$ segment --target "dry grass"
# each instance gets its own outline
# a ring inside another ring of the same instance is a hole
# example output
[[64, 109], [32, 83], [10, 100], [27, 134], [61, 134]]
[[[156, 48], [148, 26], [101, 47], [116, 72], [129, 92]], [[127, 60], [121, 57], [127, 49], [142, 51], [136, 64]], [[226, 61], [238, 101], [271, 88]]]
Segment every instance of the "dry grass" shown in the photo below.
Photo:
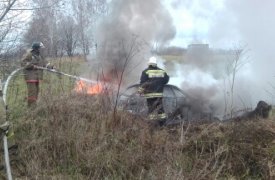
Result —
[[[18, 84], [15, 80], [16, 88], [11, 88], [9, 97], [10, 107], [9, 116], [11, 121], [15, 122], [15, 139], [19, 146], [17, 157], [11, 156], [13, 177], [19, 179], [55, 179], [59, 180], [78, 179], [173, 179], [275, 179], [275, 119], [219, 123], [197, 124], [186, 124], [176, 127], [152, 128], [140, 118], [125, 112], [117, 112], [115, 118], [112, 107], [112, 99], [107, 96], [90, 96], [68, 93], [75, 84], [68, 79], [47, 75], [45, 79], [49, 82], [44, 82], [38, 105], [35, 109], [27, 109], [24, 103], [25, 92], [21, 76]], [[56, 64], [60, 69], [77, 75], [77, 69], [73, 69], [78, 63], [69, 59], [67, 64]]]
[[118, 112], [117, 117], [113, 117], [113, 112], [108, 98], [104, 96], [90, 96], [66, 94], [62, 96], [42, 99], [36, 109], [25, 114], [17, 126], [16, 133], [16, 139], [19, 145], [19, 153], [17, 162], [13, 166], [14, 173], [18, 178], [33, 179], [153, 179], [243, 179], [251, 178], [258, 179], [267, 179], [274, 178], [275, 152], [275, 124], [272, 119], [224, 123], [223, 124], [213, 123], [207, 124], [185, 125], [181, 127], [169, 127], [153, 129], [141, 119], [125, 112]]

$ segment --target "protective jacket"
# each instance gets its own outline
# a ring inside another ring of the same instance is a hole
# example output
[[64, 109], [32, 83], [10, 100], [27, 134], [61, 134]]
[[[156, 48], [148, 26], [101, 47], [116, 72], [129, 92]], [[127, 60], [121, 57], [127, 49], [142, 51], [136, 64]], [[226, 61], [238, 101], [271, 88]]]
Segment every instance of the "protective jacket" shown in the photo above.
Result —
[[27, 99], [28, 105], [28, 107], [32, 107], [35, 105], [38, 98], [39, 90], [39, 81], [43, 79], [43, 71], [34, 67], [35, 66], [40, 66], [44, 67], [49, 63], [43, 58], [42, 58], [39, 52], [39, 50], [31, 49], [32, 50], [28, 50], [26, 54], [23, 57], [21, 63], [22, 68], [23, 66], [24, 76], [26, 81], [28, 93]]
[[27, 52], [23, 57], [21, 62], [21, 66], [22, 66], [24, 70], [25, 80], [28, 82], [38, 82], [38, 81], [43, 79], [43, 71], [38, 69], [36, 69], [32, 66], [34, 65], [44, 67], [46, 66], [48, 62], [43, 58], [41, 56], [38, 52], [32, 49], [31, 49], [27, 51]]
[[162, 69], [161, 69], [156, 66], [154, 66], [150, 65], [148, 68], [143, 71], [140, 80], [140, 85], [141, 83], [140, 90], [144, 92], [143, 93], [146, 98], [150, 98], [161, 97], [163, 96], [163, 93], [164, 85], [168, 83], [169, 79], [169, 77], [166, 72]]

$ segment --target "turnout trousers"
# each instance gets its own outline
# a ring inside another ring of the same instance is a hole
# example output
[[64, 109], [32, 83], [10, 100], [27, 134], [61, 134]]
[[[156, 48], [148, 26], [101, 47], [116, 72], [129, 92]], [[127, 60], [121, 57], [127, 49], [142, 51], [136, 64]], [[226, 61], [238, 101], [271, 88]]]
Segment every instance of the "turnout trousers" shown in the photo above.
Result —
[[163, 107], [162, 99], [164, 99], [161, 97], [157, 97], [153, 98], [147, 98], [148, 113], [150, 121], [151, 120], [155, 120], [159, 121], [159, 125], [163, 125], [167, 117]]
[[26, 81], [27, 87], [27, 102], [29, 107], [37, 104], [36, 103], [36, 102], [38, 98], [39, 90], [39, 80], [28, 80]]

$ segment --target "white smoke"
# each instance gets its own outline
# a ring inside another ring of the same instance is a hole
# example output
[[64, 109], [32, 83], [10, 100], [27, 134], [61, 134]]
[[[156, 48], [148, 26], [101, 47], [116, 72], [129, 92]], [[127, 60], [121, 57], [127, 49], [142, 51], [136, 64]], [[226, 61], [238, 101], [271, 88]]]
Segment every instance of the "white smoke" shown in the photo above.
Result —
[[[273, 21], [275, 1], [268, 1], [262, 2], [254, 0], [244, 0], [240, 1], [234, 0], [226, 0], [224, 3], [224, 9], [218, 15], [209, 31], [209, 42], [213, 44], [217, 44], [224, 46], [232, 45], [232, 40], [239, 41], [246, 45], [247, 49], [249, 49], [249, 69], [243, 69], [241, 70], [239, 79], [242, 79], [242, 84], [237, 84], [239, 85], [246, 86], [246, 94], [250, 94], [253, 106], [258, 100], [262, 99], [274, 104], [273, 98], [272, 97], [275, 92], [270, 85], [275, 84], [274, 71], [275, 62], [273, 59], [275, 58], [274, 51], [274, 43], [275, 35], [273, 29], [275, 26], [275, 21]], [[247, 71], [245, 73], [241, 71]]]
[[[185, 45], [194, 42], [202, 42], [207, 43], [214, 49], [236, 50], [239, 48], [244, 48], [245, 52], [240, 60], [244, 65], [236, 72], [236, 76], [234, 84], [234, 106], [236, 110], [249, 107], [254, 107], [259, 100], [264, 100], [270, 103], [274, 104], [275, 86], [275, 74], [274, 69], [275, 65], [273, 49], [273, 41], [275, 37], [273, 30], [275, 26], [275, 21], [273, 20], [274, 14], [275, 1], [267, 1], [263, 2], [255, 0], [225, 0], [221, 1], [213, 0], [207, 2], [202, 0], [188, 1], [180, 1], [174, 0], [173, 5], [176, 11], [182, 8], [181, 12], [187, 11], [182, 16], [182, 23], [192, 21], [184, 27], [192, 32], [186, 32], [183, 27], [177, 25], [177, 29], [182, 29], [185, 35], [177, 34], [178, 40], [174, 42], [184, 41]], [[178, 66], [177, 80], [172, 78], [171, 82], [181, 86], [181, 88], [191, 93], [196, 89], [200, 89], [200, 94], [206, 94], [202, 98], [208, 98], [210, 104], [213, 104], [224, 109], [226, 102], [225, 97], [229, 96], [232, 83], [232, 74], [228, 77], [226, 60], [214, 61], [210, 55], [210, 59], [199, 59], [202, 61], [189, 61], [183, 60], [183, 66]], [[215, 93], [211, 95], [210, 90]], [[181, 20], [176, 18], [178, 23]]]

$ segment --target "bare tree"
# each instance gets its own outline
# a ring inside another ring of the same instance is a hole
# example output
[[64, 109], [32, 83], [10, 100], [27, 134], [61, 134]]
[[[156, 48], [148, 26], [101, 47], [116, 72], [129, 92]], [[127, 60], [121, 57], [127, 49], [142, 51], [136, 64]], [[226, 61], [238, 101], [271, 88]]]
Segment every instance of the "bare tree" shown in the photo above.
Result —
[[29, 28], [26, 34], [25, 35], [24, 39], [27, 44], [30, 44], [35, 41], [42, 41], [45, 45], [46, 49], [45, 50], [47, 55], [56, 57], [58, 54], [58, 50], [59, 44], [61, 40], [57, 32], [57, 23], [59, 14], [59, 10], [60, 10], [62, 5], [62, 1], [50, 0], [33, 0], [35, 6], [41, 5], [41, 8], [35, 8], [33, 12], [33, 17], [31, 22], [30, 23]]
[[131, 40], [128, 42], [122, 41], [121, 43], [122, 57], [121, 56], [122, 62], [120, 68], [116, 62], [115, 67], [115, 73], [117, 81], [118, 87], [116, 95], [114, 110], [114, 118], [116, 114], [116, 113], [119, 96], [121, 87], [123, 80], [124, 75], [129, 71], [131, 61], [133, 61], [133, 59], [141, 50], [143, 46], [143, 43], [140, 41], [139, 40], [137, 36], [132, 36]]
[[74, 50], [79, 49], [81, 50], [83, 54], [85, 59], [89, 52], [92, 39], [92, 34], [90, 31], [94, 26], [94, 22], [97, 17], [96, 14], [103, 11], [100, 7], [105, 5], [105, 0], [64, 0], [60, 1], [54, 0], [33, 0], [35, 7], [39, 5], [45, 8], [35, 8], [33, 14], [33, 18], [30, 24], [29, 29], [25, 36], [25, 42], [29, 44], [34, 41], [41, 40], [46, 46], [46, 51], [47, 55], [53, 56], [57, 56], [63, 53], [64, 49], [70, 57], [72, 55]]
[[79, 44], [83, 54], [85, 60], [87, 60], [86, 56], [90, 53], [90, 47], [93, 41], [92, 32], [95, 27], [95, 23], [98, 17], [98, 15], [105, 12], [106, 0], [72, 0], [72, 5], [74, 12], [74, 14], [76, 18], [78, 30], [79, 36], [78, 34], [79, 40]]
[[26, 16], [22, 16], [22, 10], [16, 9], [14, 8], [18, 7], [22, 7], [25, 6], [24, 1], [18, 0], [3, 0], [5, 1], [1, 1], [0, 6], [0, 68], [1, 78], [5, 78], [15, 67], [15, 60], [17, 59], [16, 55], [19, 53], [18, 48], [20, 40], [20, 33], [22, 32], [22, 28], [23, 22], [26, 18]]
[[141, 63], [143, 59], [145, 48], [146, 50], [147, 43], [142, 39], [138, 36], [130, 33], [125, 33], [124, 36], [116, 38], [111, 40], [107, 39], [103, 42], [99, 48], [99, 53], [98, 51], [97, 57], [100, 62], [102, 67], [99, 71], [99, 79], [105, 82], [109, 82], [113, 85], [114, 93], [112, 97], [114, 98], [112, 102], [114, 102], [113, 115], [115, 121], [116, 119], [116, 115], [120, 92], [123, 87], [123, 85], [126, 81], [134, 78], [133, 73], [135, 77], [137, 74], [133, 72], [134, 68], [136, 70]]
[[66, 17], [61, 17], [60, 21], [58, 25], [58, 34], [61, 39], [61, 49], [64, 49], [69, 57], [73, 56], [77, 43], [78, 38], [77, 35], [78, 35], [76, 31], [77, 30], [77, 26], [75, 21], [73, 17], [69, 16], [64, 16]]
[[2, 13], [1, 11], [0, 22], [2, 22], [9, 12], [10, 10], [11, 12], [11, 9], [14, 5], [17, 0], [7, 0], [6, 2], [4, 1], [5, 2], [1, 5], [4, 6], [0, 8], [4, 11]]
[[[232, 118], [235, 110], [234, 109], [235, 87], [236, 77], [239, 70], [246, 64], [249, 57], [248, 58], [247, 53], [248, 51], [246, 47], [237, 46], [234, 50], [230, 51], [230, 59], [228, 59], [228, 63], [226, 68], [227, 76], [228, 76], [229, 90], [226, 90], [227, 95], [225, 97], [226, 104], [225, 105], [225, 114], [227, 114], [227, 107], [229, 101], [230, 110], [230, 118]], [[226, 99], [227, 96], [229, 96], [229, 100]]]
[[[15, 24], [18, 23], [19, 19], [18, 17], [20, 13], [19, 11], [13, 11], [12, 8], [13, 7], [19, 3], [17, 0], [7, 0], [0, 3], [0, 53], [2, 53], [11, 48], [13, 46], [9, 46], [11, 45], [15, 42], [14, 41], [16, 35], [14, 29], [15, 31]], [[13, 38], [11, 35], [13, 32]]]

